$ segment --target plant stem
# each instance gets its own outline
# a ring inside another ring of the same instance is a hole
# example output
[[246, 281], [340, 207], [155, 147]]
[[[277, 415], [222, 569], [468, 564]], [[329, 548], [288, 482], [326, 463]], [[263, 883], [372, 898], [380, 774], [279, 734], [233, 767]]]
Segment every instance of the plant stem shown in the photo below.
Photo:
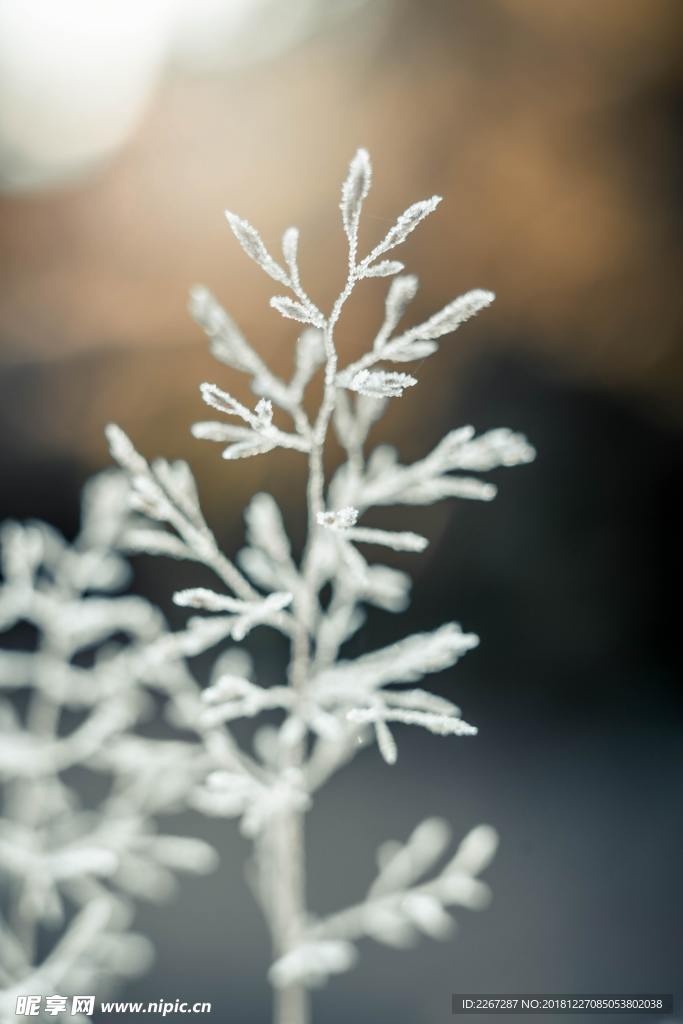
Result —
[[[276, 957], [282, 956], [296, 946], [306, 921], [305, 864], [305, 842], [303, 812], [292, 809], [274, 819], [272, 826], [272, 849], [269, 867], [271, 873], [271, 924]], [[301, 983], [294, 983], [274, 990], [274, 1024], [310, 1024], [310, 998], [306, 986]], [[293, 636], [290, 669], [290, 685], [300, 693], [307, 681], [310, 668], [310, 653], [308, 633], [304, 622], [297, 614], [297, 627]], [[285, 748], [283, 760], [285, 768], [301, 770], [305, 757], [305, 742], [301, 739]]]
[[274, 1018], [275, 1024], [307, 1024], [310, 1020], [310, 1000], [306, 989], [302, 984], [276, 990], [274, 1008]]
[[[305, 861], [305, 842], [303, 812], [291, 810], [276, 818], [272, 826], [272, 848], [267, 863], [273, 878], [266, 880], [271, 902], [270, 916], [276, 956], [282, 956], [295, 947], [306, 924]], [[323, 455], [329, 425], [335, 403], [337, 355], [334, 343], [334, 330], [342, 308], [356, 283], [355, 252], [351, 252], [347, 282], [335, 303], [324, 330], [326, 360], [323, 397], [312, 433], [307, 490], [307, 536], [302, 563], [303, 573], [311, 601], [315, 598], [310, 559], [315, 532], [318, 528], [317, 516], [324, 508], [324, 476]], [[274, 1024], [310, 1024], [310, 995], [306, 986], [298, 982], [274, 990]], [[307, 625], [301, 609], [295, 608], [289, 676], [291, 685], [299, 694], [306, 688], [311, 669], [311, 648]], [[285, 750], [284, 767], [300, 771], [304, 767], [306, 751], [305, 742], [302, 738]]]
[[[276, 954], [281, 956], [296, 943], [305, 916], [305, 852], [303, 816], [301, 812], [291, 812], [275, 821], [275, 847], [272, 868], [275, 873], [275, 899], [274, 916], [278, 934], [276, 940]], [[308, 989], [301, 983], [293, 983], [285, 987], [275, 989], [273, 1024], [310, 1024], [310, 999]]]

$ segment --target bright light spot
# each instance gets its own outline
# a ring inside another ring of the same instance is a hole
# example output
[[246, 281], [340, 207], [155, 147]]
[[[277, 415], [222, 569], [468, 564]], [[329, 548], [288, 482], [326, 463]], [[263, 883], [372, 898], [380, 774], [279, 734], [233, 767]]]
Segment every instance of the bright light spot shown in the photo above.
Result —
[[266, 58], [292, 44], [318, 22], [336, 11], [352, 11], [362, 0], [275, 0], [0, 0], [0, 190], [43, 188], [73, 179], [112, 154], [131, 136], [144, 113], [169, 59], [177, 66], [196, 71], [218, 71], [253, 60]]
[[27, 187], [51, 183], [94, 163], [117, 148], [130, 135], [143, 112], [163, 65], [169, 30], [167, 0], [97, 0], [0, 0], [0, 177], [4, 186]]

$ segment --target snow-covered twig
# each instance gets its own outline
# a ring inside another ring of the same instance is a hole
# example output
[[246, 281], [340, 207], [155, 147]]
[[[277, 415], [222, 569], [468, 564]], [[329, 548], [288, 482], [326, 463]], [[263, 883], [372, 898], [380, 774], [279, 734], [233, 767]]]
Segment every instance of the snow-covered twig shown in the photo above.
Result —
[[[291, 639], [288, 671], [272, 686], [263, 688], [241, 674], [223, 674], [207, 693], [208, 707], [199, 717], [214, 748], [221, 729], [234, 719], [270, 713], [282, 716], [278, 728], [257, 732], [256, 755], [260, 773], [233, 754], [233, 766], [213, 773], [195, 799], [207, 813], [241, 816], [243, 831], [254, 838], [257, 847], [255, 889], [270, 925], [276, 958], [270, 977], [276, 989], [275, 1019], [280, 1024], [304, 1024], [308, 1019], [307, 987], [351, 966], [356, 954], [349, 940], [373, 932], [391, 941], [417, 928], [435, 934], [446, 930], [448, 902], [479, 905], [483, 890], [473, 871], [447, 872], [428, 883], [403, 884], [383, 893], [381, 879], [361, 906], [312, 927], [305, 897], [303, 818], [314, 792], [373, 735], [384, 760], [393, 764], [398, 756], [393, 726], [418, 725], [440, 736], [474, 735], [476, 728], [463, 721], [455, 704], [419, 688], [396, 688], [450, 667], [479, 641], [453, 623], [348, 661], [338, 659], [341, 647], [363, 624], [366, 603], [401, 612], [409, 599], [409, 577], [395, 568], [369, 563], [357, 546], [372, 545], [402, 552], [423, 551], [428, 539], [412, 531], [388, 531], [358, 523], [364, 511], [377, 506], [427, 504], [451, 496], [491, 500], [496, 487], [470, 474], [531, 461], [535, 453], [524, 437], [501, 429], [476, 437], [471, 427], [453, 431], [423, 460], [402, 467], [392, 449], [378, 448], [367, 461], [363, 450], [370, 430], [389, 400], [401, 400], [417, 382], [416, 377], [380, 365], [420, 360], [436, 351], [437, 341], [493, 302], [493, 293], [477, 288], [452, 301], [428, 319], [397, 334], [396, 330], [417, 290], [417, 280], [392, 253], [439, 204], [439, 196], [412, 204], [367, 256], [359, 257], [359, 226], [373, 180], [369, 155], [363, 148], [355, 154], [342, 187], [340, 206], [348, 253], [346, 282], [326, 315], [304, 291], [299, 270], [299, 231], [291, 226], [283, 235], [281, 262], [270, 254], [257, 230], [248, 221], [228, 212], [229, 225], [246, 254], [270, 277], [292, 294], [273, 296], [269, 304], [286, 319], [306, 325], [296, 345], [294, 376], [288, 384], [274, 377], [228, 315], [206, 291], [194, 289], [192, 305], [218, 359], [252, 376], [252, 389], [262, 397], [253, 411], [214, 385], [201, 385], [206, 403], [241, 423], [196, 423], [194, 436], [226, 443], [225, 458], [256, 456], [285, 446], [308, 456], [307, 536], [300, 562], [295, 561], [281, 514], [272, 496], [257, 494], [247, 509], [247, 543], [234, 563], [224, 559], [220, 576], [234, 596], [197, 588], [177, 593], [176, 603], [218, 614], [207, 620], [190, 620], [185, 644], [220, 642], [222, 635], [240, 639], [257, 621], [279, 626]], [[389, 277], [384, 320], [368, 352], [340, 371], [335, 330], [349, 297], [361, 281]], [[215, 546], [203, 523], [180, 520], [139, 455], [118, 457], [129, 468], [139, 508], [158, 522], [170, 524], [191, 557], [210, 565]], [[421, 827], [394, 861], [393, 875], [438, 834], [444, 827], [433, 823]], [[347, 458], [327, 485], [323, 457], [332, 421]], [[306, 388], [321, 368], [324, 393], [311, 420], [303, 407]], [[288, 434], [273, 424], [273, 403], [291, 415], [296, 432]], [[164, 531], [156, 546], [180, 557], [175, 536]], [[475, 832], [485, 846], [494, 847], [490, 832]], [[332, 597], [323, 602], [323, 590], [329, 585]], [[131, 535], [141, 541], [139, 523]]]

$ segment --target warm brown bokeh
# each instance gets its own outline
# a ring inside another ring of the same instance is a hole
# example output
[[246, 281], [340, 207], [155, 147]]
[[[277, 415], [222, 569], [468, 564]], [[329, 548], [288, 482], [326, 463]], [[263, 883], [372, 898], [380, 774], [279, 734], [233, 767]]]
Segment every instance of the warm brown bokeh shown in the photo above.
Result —
[[[336, 208], [337, 188], [349, 157], [359, 143], [371, 149], [377, 178], [364, 233], [369, 244], [411, 200], [439, 191], [447, 200], [403, 251], [424, 282], [414, 315], [433, 311], [459, 291], [479, 285], [496, 289], [499, 302], [478, 322], [445, 344], [440, 365], [425, 364], [412, 408], [452, 401], [456, 386], [437, 387], [473, 353], [513, 346], [541, 354], [562, 373], [581, 375], [605, 388], [645, 393], [662, 409], [671, 408], [679, 387], [677, 344], [681, 329], [678, 181], [675, 176], [675, 99], [681, 84], [678, 43], [683, 16], [680, 0], [565, 0], [559, 5], [540, 0], [406, 0], [363, 7], [354, 17], [274, 60], [227, 75], [197, 79], [170, 76], [136, 138], [112, 164], [78, 186], [46, 194], [0, 200], [0, 335], [5, 378], [11, 382], [19, 364], [43, 364], [31, 392], [31, 444], [98, 463], [102, 457], [100, 426], [110, 416], [126, 423], [145, 446], [187, 451], [186, 425], [200, 411], [194, 385], [207, 376], [226, 382], [226, 372], [213, 368], [184, 309], [188, 285], [201, 279], [214, 289], [276, 369], [287, 372], [295, 329], [266, 306], [270, 282], [245, 260], [221, 217], [226, 204], [254, 221], [273, 247], [288, 222], [302, 227], [302, 268], [314, 298], [329, 302], [343, 272], [343, 249]], [[361, 289], [341, 338], [349, 357], [360, 352], [380, 316], [382, 285]]]

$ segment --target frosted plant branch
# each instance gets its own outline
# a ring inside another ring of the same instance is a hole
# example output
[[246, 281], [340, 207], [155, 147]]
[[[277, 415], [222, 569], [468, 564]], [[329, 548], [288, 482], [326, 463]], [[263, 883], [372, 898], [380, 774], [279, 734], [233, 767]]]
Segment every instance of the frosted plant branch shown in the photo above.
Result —
[[454, 933], [455, 921], [445, 907], [459, 906], [471, 909], [482, 909], [489, 903], [490, 890], [477, 878], [494, 856], [498, 839], [493, 829], [483, 825], [473, 829], [443, 869], [427, 882], [423, 878], [447, 849], [451, 831], [445, 821], [435, 818], [423, 821], [405, 843], [387, 842], [378, 851], [379, 873], [363, 902], [318, 921], [311, 923], [299, 946], [275, 963], [269, 974], [274, 985], [286, 985], [300, 979], [311, 985], [323, 983], [330, 974], [347, 969], [356, 961], [356, 951], [352, 943], [363, 938], [371, 938], [380, 943], [400, 948], [413, 946], [420, 933], [435, 939], [446, 939]]
[[[535, 452], [522, 435], [494, 429], [477, 436], [471, 426], [452, 431], [425, 458], [405, 467], [388, 445], [364, 454], [370, 431], [389, 403], [408, 397], [419, 379], [391, 365], [419, 361], [437, 351], [439, 341], [493, 302], [493, 293], [475, 288], [401, 334], [399, 325], [417, 291], [417, 281], [392, 254], [441, 202], [438, 195], [412, 204], [365, 257], [360, 255], [359, 227], [372, 182], [370, 158], [362, 148], [354, 155], [341, 191], [341, 219], [347, 247], [346, 278], [328, 313], [320, 310], [303, 286], [299, 269], [299, 231], [291, 226], [283, 233], [281, 257], [272, 255], [252, 223], [227, 211], [228, 224], [245, 254], [288, 294], [274, 294], [269, 305], [286, 320], [302, 324], [288, 382], [275, 375], [214, 297], [201, 285], [192, 289], [190, 307], [218, 361], [248, 375], [257, 401], [253, 410], [214, 383], [201, 384], [202, 399], [227, 419], [194, 424], [193, 436], [223, 444], [226, 460], [257, 456], [285, 447], [307, 457], [306, 534], [301, 560], [294, 557], [281, 512], [272, 495], [256, 494], [246, 509], [246, 544], [234, 559], [221, 552], [200, 510], [191, 474], [184, 463], [147, 462], [118, 427], [108, 428], [111, 452], [129, 476], [132, 508], [121, 538], [125, 549], [196, 561], [212, 569], [227, 592], [195, 586], [175, 593], [176, 604], [198, 611], [178, 634], [162, 636], [147, 645], [148, 664], [184, 673], [184, 659], [213, 648], [220, 653], [202, 701], [179, 694], [174, 703], [184, 726], [192, 725], [204, 748], [207, 768], [191, 799], [206, 814], [240, 819], [240, 830], [255, 843], [251, 882], [272, 934], [276, 1024], [306, 1024], [310, 1019], [309, 988], [356, 962], [355, 942], [365, 936], [402, 945], [420, 931], [443, 938], [452, 926], [446, 906], [483, 907], [488, 891], [478, 877], [495, 850], [495, 833], [485, 825], [473, 830], [444, 869], [424, 880], [448, 845], [446, 824], [429, 819], [403, 844], [391, 844], [380, 852], [378, 877], [362, 903], [318, 921], [306, 905], [304, 817], [325, 781], [367, 745], [376, 744], [385, 763], [398, 760], [397, 734], [409, 724], [442, 736], [470, 736], [476, 733], [453, 702], [417, 686], [425, 676], [450, 669], [479, 640], [455, 623], [410, 636], [358, 658], [342, 658], [344, 646], [363, 625], [367, 605], [401, 613], [409, 603], [410, 579], [405, 571], [366, 559], [366, 546], [412, 554], [423, 551], [429, 540], [410, 530], [383, 530], [362, 520], [375, 507], [424, 505], [449, 497], [492, 500], [496, 485], [473, 475], [531, 461]], [[340, 370], [336, 331], [348, 299], [363, 279], [390, 278], [383, 321], [366, 353]], [[267, 686], [255, 680], [248, 661], [227, 645], [263, 625], [282, 631], [290, 645], [289, 665]], [[229, 731], [234, 720], [269, 717], [248, 745], [240, 746]], [[346, 458], [327, 482], [324, 461], [332, 425]], [[322, 372], [322, 395], [313, 416], [308, 386]], [[19, 660], [6, 668], [9, 674], [23, 671]]]
[[[200, 703], [192, 678], [169, 660], [159, 672], [150, 661], [151, 651], [170, 637], [160, 614], [141, 598], [119, 595], [129, 569], [115, 548], [127, 514], [128, 485], [121, 474], [109, 472], [92, 480], [84, 492], [82, 529], [72, 546], [44, 523], [5, 523], [1, 531], [0, 630], [18, 630], [28, 622], [40, 637], [36, 651], [0, 650], [0, 871], [6, 881], [0, 915], [0, 1013], [10, 1019], [17, 995], [78, 991], [83, 984], [95, 992], [119, 978], [146, 968], [151, 956], [150, 944], [131, 930], [133, 903], [139, 898], [163, 898], [173, 889], [175, 870], [206, 871], [216, 862], [214, 852], [200, 840], [158, 833], [156, 818], [185, 806], [198, 780], [206, 771], [210, 760], [198, 742], [152, 740], [136, 732], [138, 725], [154, 705], [153, 690], [171, 707], [176, 700]], [[103, 779], [106, 794], [95, 809], [83, 805], [69, 768]]]

